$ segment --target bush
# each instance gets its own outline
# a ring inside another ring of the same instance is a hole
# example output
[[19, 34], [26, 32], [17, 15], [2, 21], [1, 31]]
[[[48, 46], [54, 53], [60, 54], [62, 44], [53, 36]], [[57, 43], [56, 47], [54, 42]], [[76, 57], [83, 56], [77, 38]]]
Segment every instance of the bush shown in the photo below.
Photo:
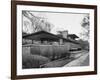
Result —
[[27, 68], [39, 68], [40, 66], [41, 65], [46, 63], [50, 61], [49, 59], [43, 56], [37, 55], [30, 55], [24, 56], [23, 54], [22, 59], [22, 64], [24, 69]]
[[31, 55], [32, 54], [37, 54], [35, 55], [40, 54], [40, 50], [38, 45], [35, 46], [35, 45], [31, 47], [30, 50]]

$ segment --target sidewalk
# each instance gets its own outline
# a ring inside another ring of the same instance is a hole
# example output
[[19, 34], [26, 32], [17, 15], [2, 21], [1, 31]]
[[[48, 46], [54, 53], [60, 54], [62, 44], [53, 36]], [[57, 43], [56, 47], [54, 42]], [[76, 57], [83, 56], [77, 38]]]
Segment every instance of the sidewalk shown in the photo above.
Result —
[[65, 65], [63, 66], [66, 67], [79, 66], [85, 66], [89, 65], [89, 53], [86, 53], [80, 57], [77, 59], [76, 59]]

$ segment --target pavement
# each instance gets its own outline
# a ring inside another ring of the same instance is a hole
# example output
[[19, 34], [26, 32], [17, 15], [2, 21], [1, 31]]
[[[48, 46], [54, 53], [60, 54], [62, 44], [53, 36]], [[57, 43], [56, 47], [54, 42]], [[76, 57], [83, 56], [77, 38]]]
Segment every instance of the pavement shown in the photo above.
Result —
[[45, 68], [50, 67], [65, 67], [72, 66], [70, 67], [75, 66], [85, 66], [89, 65], [89, 52], [84, 50], [80, 51], [77, 51], [71, 52], [72, 56], [68, 59], [69, 58], [64, 58], [52, 61], [41, 66], [47, 67]]
[[88, 66], [89, 64], [89, 52], [88, 52], [86, 53], [85, 53], [78, 58], [72, 61], [65, 65], [63, 66], [66, 67], [79, 66]]

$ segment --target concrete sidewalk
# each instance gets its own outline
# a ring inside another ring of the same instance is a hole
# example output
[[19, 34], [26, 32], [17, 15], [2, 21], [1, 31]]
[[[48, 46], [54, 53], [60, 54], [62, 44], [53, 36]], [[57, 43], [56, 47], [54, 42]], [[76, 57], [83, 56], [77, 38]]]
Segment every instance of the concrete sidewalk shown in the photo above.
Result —
[[78, 58], [63, 66], [66, 67], [79, 66], [88, 66], [89, 64], [89, 53], [86, 53], [84, 54]]

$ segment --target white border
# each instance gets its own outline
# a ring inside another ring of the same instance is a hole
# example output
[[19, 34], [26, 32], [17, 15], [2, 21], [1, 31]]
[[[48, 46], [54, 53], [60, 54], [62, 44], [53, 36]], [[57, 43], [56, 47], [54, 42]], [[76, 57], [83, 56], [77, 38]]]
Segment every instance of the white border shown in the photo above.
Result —
[[[63, 8], [53, 7], [33, 6], [29, 6], [17, 5], [17, 75], [29, 75], [33, 74], [33, 75], [37, 74], [41, 74], [54, 73], [62, 73], [77, 72], [92, 71], [94, 71], [94, 10], [90, 9], [84, 9], [68, 8]], [[90, 15], [90, 24], [91, 22], [90, 27], [91, 25], [90, 30], [90, 53], [92, 53], [88, 55], [90, 55], [90, 66], [80, 67], [70, 67], [56, 68], [52, 68], [36, 69], [28, 69], [22, 70], [22, 10], [28, 10], [43, 11], [47, 11], [62, 12], [66, 12], [81, 13], [89, 13]]]

